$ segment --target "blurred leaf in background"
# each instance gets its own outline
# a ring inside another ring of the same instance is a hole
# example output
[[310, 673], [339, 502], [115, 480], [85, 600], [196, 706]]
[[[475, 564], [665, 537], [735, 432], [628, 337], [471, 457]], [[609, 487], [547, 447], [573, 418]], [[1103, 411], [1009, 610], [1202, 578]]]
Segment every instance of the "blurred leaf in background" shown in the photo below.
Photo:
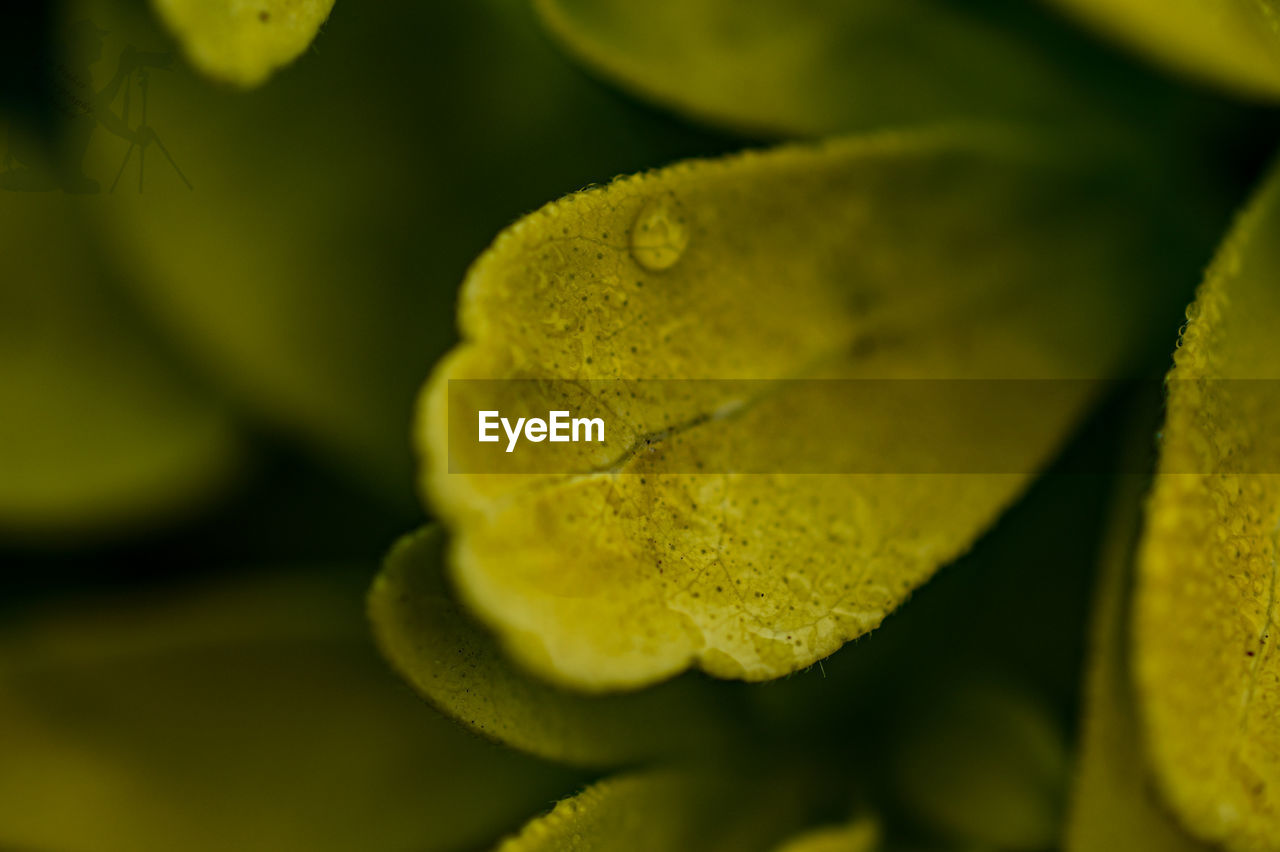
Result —
[[[1187, 835], [1155, 790], [1150, 773], [1132, 678], [1128, 615], [1132, 605], [1132, 563], [1140, 527], [1142, 493], [1151, 485], [1147, 476], [1135, 473], [1119, 478], [1113, 494], [1110, 520], [1099, 561], [1099, 580], [1095, 591], [1084, 695], [1080, 716], [1081, 729], [1063, 844], [1067, 852], [1123, 852], [1139, 848], [1157, 852], [1205, 852], [1210, 848]], [[1147, 435], [1154, 423], [1146, 420], [1139, 434]]]
[[[412, 497], [408, 426], [414, 392], [431, 363], [451, 342], [456, 282], [492, 232], [531, 206], [602, 176], [671, 158], [708, 139], [619, 103], [575, 73], [539, 39], [520, 0], [431, 6], [407, 2], [337, 6], [312, 55], [254, 92], [226, 90], [181, 70], [150, 73], [149, 123], [195, 189], [188, 189], [155, 145], [148, 148], [143, 192], [137, 154], [127, 163], [125, 141], [100, 133], [88, 153], [86, 170], [101, 175], [124, 174], [118, 190], [88, 200], [86, 213], [129, 276], [126, 282], [177, 346], [256, 417], [303, 441], [403, 507]], [[89, 7], [75, 13], [112, 21], [113, 44], [166, 45], [147, 8]]]
[[891, 777], [900, 797], [925, 826], [937, 833], [978, 848], [1032, 850], [1053, 848], [1059, 836], [1064, 785], [1066, 780], [1067, 746], [1051, 712], [1019, 688], [983, 682], [981, 675], [971, 675], [967, 681], [958, 679], [941, 701], [922, 701], [910, 707], [891, 764]]
[[1051, 0], [1102, 31], [1173, 68], [1200, 76], [1257, 98], [1275, 101], [1280, 95], [1280, 4], [1272, 0]]
[[754, 132], [801, 135], [961, 119], [1057, 118], [1065, 102], [1078, 106], [1076, 82], [1012, 25], [962, 4], [923, 0], [808, 0], [802, 3], [768, 0], [745, 6], [732, 0], [654, 0], [640, 4], [617, 0], [536, 0], [535, 6], [548, 29], [569, 52], [620, 86], [705, 120]]
[[542, 807], [549, 797], [580, 782], [573, 774], [490, 746], [422, 706], [378, 659], [367, 636], [357, 585], [332, 570], [314, 567], [259, 580], [193, 585], [186, 589], [88, 604], [70, 602], [35, 611], [0, 631], [0, 847], [92, 852], [160, 850], [248, 850], [455, 849], [483, 843]]
[[147, 332], [145, 322], [117, 289], [122, 272], [104, 259], [74, 200], [60, 193], [32, 192], [19, 196], [0, 189], [0, 255], [5, 263], [0, 291], [0, 443], [0, 533], [25, 542], [66, 542], [88, 536], [113, 536], [190, 514], [224, 491], [242, 463], [243, 448], [227, 407], [175, 362], [165, 343]]
[[246, 3], [229, 0], [206, 2], [199, 0], [152, 0], [156, 11], [183, 44], [192, 64], [214, 78], [246, 86], [259, 84], [278, 68], [293, 61], [309, 46], [332, 9], [335, 0], [270, 0], [266, 2]]

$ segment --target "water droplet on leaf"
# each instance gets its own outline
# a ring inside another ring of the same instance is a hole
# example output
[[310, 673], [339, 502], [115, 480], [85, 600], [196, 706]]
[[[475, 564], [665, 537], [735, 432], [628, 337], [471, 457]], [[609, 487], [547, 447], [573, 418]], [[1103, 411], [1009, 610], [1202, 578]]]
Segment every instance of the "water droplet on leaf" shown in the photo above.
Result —
[[688, 245], [689, 235], [679, 203], [672, 197], [668, 195], [651, 199], [642, 206], [632, 227], [630, 235], [630, 251], [636, 262], [647, 270], [657, 272], [671, 268], [678, 262]]

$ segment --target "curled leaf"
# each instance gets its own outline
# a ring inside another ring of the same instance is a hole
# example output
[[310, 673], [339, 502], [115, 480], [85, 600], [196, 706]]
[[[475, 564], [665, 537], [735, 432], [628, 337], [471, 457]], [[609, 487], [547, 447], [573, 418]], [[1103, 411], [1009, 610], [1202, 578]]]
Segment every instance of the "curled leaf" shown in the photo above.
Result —
[[407, 679], [445, 712], [483, 734], [535, 754], [570, 763], [604, 766], [703, 752], [723, 743], [735, 724], [731, 716], [718, 712], [711, 685], [685, 679], [633, 695], [592, 697], [566, 692], [516, 669], [503, 656], [494, 639], [462, 611], [449, 594], [442, 575], [443, 536], [436, 527], [402, 539], [392, 550], [370, 593], [369, 610], [381, 648]]
[[[427, 460], [423, 487], [454, 534], [450, 567], [462, 598], [496, 629], [513, 655], [543, 675], [584, 689], [648, 684], [695, 664], [718, 676], [761, 680], [804, 668], [874, 626], [937, 568], [962, 553], [1016, 495], [1057, 446], [1090, 396], [1088, 385], [1037, 381], [1110, 375], [1143, 334], [1151, 303], [1144, 301], [1168, 253], [1148, 253], [1158, 219], [1110, 180], [1103, 185], [1015, 132], [952, 129], [876, 135], [679, 165], [569, 197], [527, 217], [502, 235], [472, 269], [461, 296], [462, 345], [440, 364], [424, 393], [416, 439]], [[450, 387], [520, 389], [515, 401], [561, 408], [569, 396], [611, 410], [609, 438], [621, 453], [599, 465], [600, 444], [574, 444], [560, 473], [478, 472], [494, 444], [476, 442], [476, 410], [450, 398]], [[935, 379], [947, 390], [907, 408], [862, 405], [845, 380], [910, 380]], [[1004, 396], [994, 430], [977, 426], [973, 379], [1022, 379], [1053, 394]], [[1007, 454], [999, 473], [910, 468], [935, 457], [990, 450]], [[635, 236], [657, 222], [667, 230], [674, 261]], [[641, 379], [685, 380], [683, 394], [646, 394]], [[686, 465], [675, 474], [652, 467], [662, 451]]]
[[158, 14], [182, 44], [192, 63], [208, 76], [245, 87], [259, 85], [278, 69], [292, 62], [307, 49], [330, 14], [334, 0], [187, 0], [151, 0]]
[[726, 0], [534, 0], [547, 27], [569, 51], [612, 80], [651, 99], [711, 121], [753, 131], [811, 134], [929, 121], [1047, 115], [1073, 98], [1071, 83], [1034, 47], [972, 7], [929, 0], [824, 0], [802, 3], [773, 0], [744, 4]]
[[1128, 852], [1139, 848], [1151, 852], [1207, 852], [1208, 848], [1186, 834], [1155, 795], [1136, 713], [1127, 640], [1131, 599], [1131, 573], [1138, 535], [1143, 477], [1130, 475], [1119, 478], [1112, 521], [1101, 560], [1092, 627], [1079, 753], [1064, 841], [1066, 852]]
[[1280, 344], [1274, 331], [1280, 322], [1280, 239], [1280, 172], [1273, 173], [1226, 240], [1191, 308], [1168, 381], [1169, 391], [1159, 466], [1138, 558], [1134, 663], [1140, 707], [1151, 759], [1161, 789], [1183, 821], [1196, 835], [1234, 850], [1274, 849], [1280, 832], [1280, 660], [1277, 608], [1280, 603], [1280, 478], [1280, 400], [1274, 390], [1280, 377]]
[[1280, 96], [1280, 3], [1275, 0], [1052, 0], [1082, 18], [1167, 65], [1188, 72], [1194, 73], [1245, 93], [1274, 100]]

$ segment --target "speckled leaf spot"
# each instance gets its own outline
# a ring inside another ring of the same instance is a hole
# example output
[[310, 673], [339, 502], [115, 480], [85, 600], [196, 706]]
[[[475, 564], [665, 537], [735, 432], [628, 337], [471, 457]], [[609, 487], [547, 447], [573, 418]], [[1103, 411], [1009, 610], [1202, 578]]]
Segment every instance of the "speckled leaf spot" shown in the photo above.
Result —
[[[1109, 376], [1150, 316], [1140, 308], [1161, 276], [1147, 229], [1155, 219], [1119, 190], [1092, 182], [1042, 143], [1011, 131], [976, 128], [880, 134], [677, 165], [554, 202], [511, 227], [473, 266], [461, 293], [460, 324], [465, 342], [442, 361], [423, 394], [415, 437], [425, 458], [423, 488], [452, 533], [450, 569], [463, 600], [495, 629], [513, 655], [543, 676], [585, 690], [650, 684], [695, 664], [718, 677], [763, 680], [806, 667], [874, 627], [936, 569], [964, 551], [1040, 469], [1083, 409], [1088, 387], [1044, 405], [1009, 400], [1017, 474], [853, 475], [787, 473], [788, 458], [812, 460], [815, 445], [831, 456], [831, 470], [868, 470], [868, 460], [909, 459], [918, 467], [921, 448], [974, 450], [1003, 438], [964, 428], [964, 404], [908, 412], [859, 407], [840, 393], [841, 382], [794, 383], [780, 379], [1032, 379]], [[628, 450], [601, 465], [598, 444], [582, 444], [578, 473], [467, 475], [464, 441], [448, 453], [450, 379], [632, 379], [633, 394], [609, 382], [610, 434], [679, 454], [690, 474], [654, 473], [650, 454]], [[729, 380], [689, 383], [689, 395], [648, 396], [639, 378]], [[665, 234], [636, 257], [636, 223]], [[782, 473], [723, 474], [736, 466]]]
[[1280, 97], [1280, 0], [1053, 0], [1085, 20], [1171, 67], [1195, 74], [1249, 94], [1274, 100]]
[[1280, 239], [1280, 173], [1273, 173], [1226, 241], [1190, 309], [1171, 373], [1159, 475], [1150, 499], [1144, 539], [1139, 552], [1135, 624], [1135, 670], [1151, 759], [1163, 792], [1190, 829], [1207, 840], [1244, 852], [1280, 849], [1280, 653], [1276, 651], [1277, 572], [1280, 544], [1280, 409], [1274, 394], [1258, 392], [1280, 378]]
[[310, 45], [330, 13], [335, 0], [151, 0], [160, 17], [179, 40], [193, 65], [212, 78], [246, 87], [259, 85], [278, 69], [294, 61]]

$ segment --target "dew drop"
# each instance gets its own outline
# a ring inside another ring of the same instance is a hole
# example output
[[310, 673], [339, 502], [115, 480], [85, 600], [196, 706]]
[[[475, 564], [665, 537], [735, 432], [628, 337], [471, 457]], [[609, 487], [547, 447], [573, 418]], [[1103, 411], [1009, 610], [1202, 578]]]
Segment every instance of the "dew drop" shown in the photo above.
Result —
[[688, 245], [689, 233], [680, 210], [679, 202], [669, 196], [661, 196], [649, 200], [642, 206], [631, 229], [629, 241], [631, 254], [637, 263], [646, 270], [657, 272], [669, 269], [679, 261]]

